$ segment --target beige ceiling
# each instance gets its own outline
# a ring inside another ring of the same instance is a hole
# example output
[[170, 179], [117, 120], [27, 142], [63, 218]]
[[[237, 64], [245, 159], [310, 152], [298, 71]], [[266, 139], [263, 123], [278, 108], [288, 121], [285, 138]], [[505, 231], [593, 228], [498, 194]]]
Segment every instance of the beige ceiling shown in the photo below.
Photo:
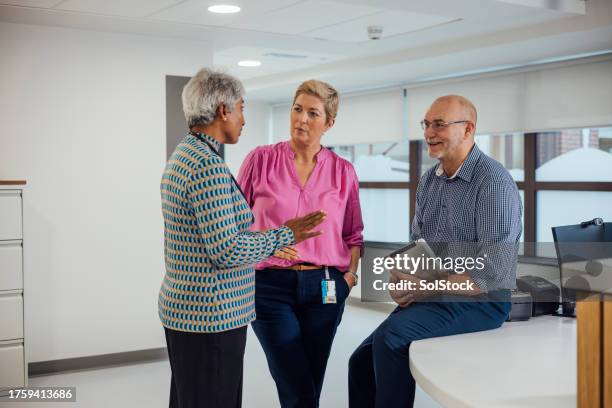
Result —
[[419, 30], [458, 20], [452, 17], [413, 12], [376, 5], [351, 4], [344, 2], [324, 0], [273, 0], [229, 1], [243, 8], [240, 13], [225, 15], [214, 14], [207, 11], [208, 6], [219, 3], [215, 0], [58, 0], [4, 1], [0, 3], [51, 9], [61, 11], [133, 18], [144, 18], [149, 20], [229, 28], [287, 35], [303, 35], [309, 37], [334, 41], [357, 42], [368, 42], [367, 27], [371, 25], [384, 26], [383, 38]]
[[[36, 24], [187, 39], [212, 43], [214, 65], [225, 67], [245, 81], [248, 88], [263, 95], [292, 84], [300, 78], [317, 76], [343, 84], [345, 89], [364, 88], [412, 80], [418, 77], [451, 75], [467, 70], [480, 70], [503, 65], [524, 64], [539, 60], [612, 49], [612, 9], [612, 0], [415, 0], [0, 0], [0, 21]], [[207, 11], [208, 6], [219, 2], [240, 5], [243, 11], [233, 15], [217, 15]], [[368, 38], [366, 28], [371, 25], [381, 25], [384, 29], [382, 39], [373, 41]], [[260, 59], [263, 65], [256, 68], [241, 68], [236, 65], [240, 59]]]

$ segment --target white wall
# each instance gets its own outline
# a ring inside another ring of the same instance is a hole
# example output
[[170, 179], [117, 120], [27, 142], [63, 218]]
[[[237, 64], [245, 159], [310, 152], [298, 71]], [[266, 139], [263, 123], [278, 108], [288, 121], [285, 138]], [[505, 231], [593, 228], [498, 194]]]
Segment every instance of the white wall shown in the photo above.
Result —
[[[275, 105], [272, 109], [272, 127], [270, 135], [274, 143], [290, 139], [290, 119], [291, 105], [289, 101], [287, 104]], [[325, 139], [323, 139], [323, 140], [325, 144]]]
[[[346, 95], [341, 94], [337, 118], [334, 126], [327, 132], [322, 140], [323, 145], [345, 145], [377, 142], [394, 141], [404, 138], [403, 121], [405, 116], [402, 90], [398, 88], [388, 90], [378, 90]], [[273, 126], [273, 137], [275, 141], [285, 140], [289, 138], [289, 119], [292, 103], [288, 103], [275, 106], [272, 110]]]
[[234, 145], [225, 145], [225, 161], [232, 172], [237, 178], [241, 164], [248, 153], [256, 147], [270, 143], [268, 139], [270, 126], [269, 123], [272, 112], [269, 104], [265, 102], [255, 101], [249, 101], [247, 92], [245, 104], [245, 127], [244, 127], [238, 143]]
[[0, 73], [0, 179], [27, 179], [28, 187], [24, 209], [26, 332], [31, 362], [145, 349], [164, 346], [163, 333], [157, 317], [157, 295], [164, 271], [163, 256], [163, 224], [160, 207], [159, 184], [165, 161], [165, 74], [193, 76], [197, 69], [212, 62], [212, 50], [208, 43], [2, 23], [0, 27], [0, 48], [3, 52]]

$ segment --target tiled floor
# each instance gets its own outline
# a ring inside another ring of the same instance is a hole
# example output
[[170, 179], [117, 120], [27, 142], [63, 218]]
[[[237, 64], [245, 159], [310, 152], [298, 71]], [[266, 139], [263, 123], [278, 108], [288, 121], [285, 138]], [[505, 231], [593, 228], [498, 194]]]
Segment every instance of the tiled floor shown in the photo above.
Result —
[[[75, 386], [77, 390], [77, 403], [0, 403], [0, 407], [26, 408], [61, 407], [74, 408], [131, 407], [163, 408], [168, 406], [170, 369], [167, 361], [149, 363], [31, 378], [29, 386]], [[356, 347], [386, 316], [384, 312], [348, 305], [336, 337], [328, 365], [321, 403], [321, 408], [340, 408], [347, 407], [347, 362], [350, 355]], [[245, 370], [243, 408], [274, 408], [279, 406], [273, 381], [268, 371], [264, 355], [253, 332], [249, 329], [245, 363]], [[415, 406], [421, 408], [437, 408], [440, 407], [418, 388]]]

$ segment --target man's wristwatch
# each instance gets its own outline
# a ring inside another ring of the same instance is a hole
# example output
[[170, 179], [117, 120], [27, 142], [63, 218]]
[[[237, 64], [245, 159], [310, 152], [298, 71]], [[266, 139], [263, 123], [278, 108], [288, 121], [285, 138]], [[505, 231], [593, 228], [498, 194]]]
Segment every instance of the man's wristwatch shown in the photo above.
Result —
[[357, 286], [358, 284], [359, 279], [357, 274], [355, 272], [347, 271], [346, 273], [351, 275], [354, 279], [354, 286]]

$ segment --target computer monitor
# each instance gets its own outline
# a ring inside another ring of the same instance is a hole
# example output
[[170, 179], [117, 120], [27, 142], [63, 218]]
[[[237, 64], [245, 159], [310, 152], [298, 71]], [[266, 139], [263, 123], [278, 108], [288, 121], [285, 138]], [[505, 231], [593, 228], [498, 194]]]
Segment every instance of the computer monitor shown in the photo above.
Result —
[[605, 223], [600, 219], [594, 219], [590, 221], [586, 221], [576, 225], [572, 225], [553, 227], [552, 230], [559, 268], [561, 291], [564, 309], [573, 307], [565, 302], [575, 302], [581, 293], [599, 292], [611, 288], [606, 281], [611, 279], [609, 265], [612, 260], [612, 223]]
[[612, 256], [611, 250], [612, 246], [602, 244], [612, 242], [612, 223], [604, 223], [598, 224], [591, 222], [585, 222], [577, 225], [560, 226], [552, 228], [553, 237], [557, 254], [558, 262], [563, 263], [585, 260], [594, 260], [608, 258]]

